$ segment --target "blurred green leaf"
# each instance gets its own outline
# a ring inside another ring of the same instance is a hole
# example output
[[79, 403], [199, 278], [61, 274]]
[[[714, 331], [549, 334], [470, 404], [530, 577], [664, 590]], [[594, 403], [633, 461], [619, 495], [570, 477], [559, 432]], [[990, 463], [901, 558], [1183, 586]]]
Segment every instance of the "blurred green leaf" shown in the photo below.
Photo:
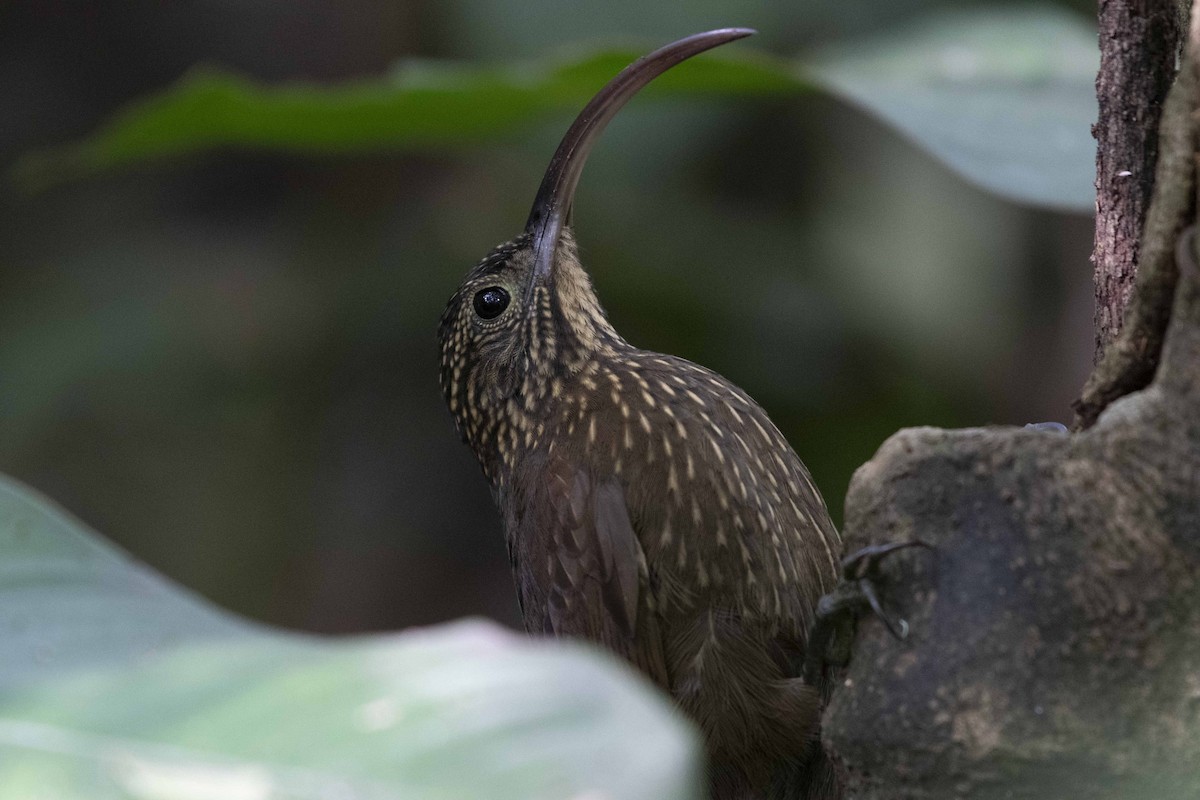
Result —
[[335, 641], [281, 632], [250, 624], [220, 611], [136, 564], [27, 489], [0, 478], [0, 704], [0, 797], [264, 800], [279, 798], [646, 798], [696, 798], [696, 746], [690, 731], [649, 688], [606, 658], [577, 646], [528, 643], [489, 624], [469, 621], [434, 630]]
[[[1017, 201], [1085, 211], [1093, 207], [1093, 146], [1089, 130], [1096, 115], [1092, 83], [1098, 61], [1094, 30], [1077, 18], [1049, 8], [1021, 7], [1009, 9], [942, 14], [877, 39], [839, 43], [798, 62], [750, 52], [744, 45], [703, 56], [666, 74], [647, 90], [648, 97], [709, 94], [746, 96], [820, 90], [853, 102], [892, 125], [972, 182]], [[16, 178], [33, 187], [146, 160], [229, 146], [312, 152], [344, 152], [389, 149], [415, 150], [477, 144], [493, 140], [551, 112], [577, 110], [604, 83], [645, 49], [607, 49], [560, 59], [510, 66], [479, 66], [420, 60], [405, 61], [383, 79], [330, 87], [300, 84], [268, 87], [212, 68], [191, 73], [176, 85], [115, 115], [94, 135], [78, 143], [27, 156], [16, 165]]]
[[[641, 54], [633, 50], [608, 50], [566, 60], [504, 67], [489, 67], [414, 59], [399, 63], [389, 76], [376, 80], [328, 87], [306, 84], [263, 86], [245, 78], [210, 68], [196, 69], [172, 87], [117, 113], [95, 135], [78, 143], [24, 157], [16, 167], [16, 179], [34, 187], [141, 161], [227, 146], [253, 147], [306, 152], [347, 152], [394, 148], [414, 150], [488, 142], [551, 111], [577, 109], [609, 78]], [[731, 59], [712, 57], [668, 74], [647, 91], [649, 95], [770, 93], [791, 89], [796, 83], [782, 66], [754, 58]]]
[[917, 25], [872, 39], [833, 46], [807, 61], [814, 76], [832, 91], [885, 121], [963, 175], [996, 194], [1021, 202], [1088, 212], [1094, 208], [1094, 142], [1089, 131], [1098, 116], [1093, 84], [1099, 63], [1095, 28], [1056, 8], [1020, 7], [945, 13]]

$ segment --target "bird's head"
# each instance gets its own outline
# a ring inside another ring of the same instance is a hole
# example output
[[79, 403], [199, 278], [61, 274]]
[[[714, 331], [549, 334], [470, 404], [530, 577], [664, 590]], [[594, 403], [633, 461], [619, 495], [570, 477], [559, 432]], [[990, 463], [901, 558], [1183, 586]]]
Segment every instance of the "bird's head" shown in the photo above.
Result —
[[470, 271], [443, 313], [439, 334], [441, 349], [441, 386], [461, 434], [478, 452], [480, 437], [505, 414], [530, 414], [552, 396], [555, 385], [577, 372], [600, 350], [625, 345], [606, 318], [579, 258], [570, 225], [575, 192], [587, 157], [607, 124], [635, 93], [667, 69], [701, 52], [752, 34], [751, 29], [731, 28], [696, 34], [663, 47], [628, 66], [593, 97], [568, 130], [555, 153], [540, 186], [524, 231], [516, 238], [494, 249]]

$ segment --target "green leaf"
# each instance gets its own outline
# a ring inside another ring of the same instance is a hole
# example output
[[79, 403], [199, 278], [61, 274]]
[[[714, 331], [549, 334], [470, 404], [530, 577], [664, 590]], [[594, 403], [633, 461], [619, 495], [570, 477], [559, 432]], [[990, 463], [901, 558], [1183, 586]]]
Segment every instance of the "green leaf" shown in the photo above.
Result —
[[833, 92], [884, 120], [964, 176], [996, 194], [1021, 202], [1081, 211], [1093, 210], [1095, 144], [1089, 132], [1098, 115], [1093, 85], [1099, 62], [1095, 30], [1057, 9], [1028, 7], [947, 14], [873, 40], [832, 47], [808, 61], [812, 74]]
[[[1093, 145], [1089, 132], [1096, 115], [1092, 83], [1098, 61], [1094, 30], [1077, 18], [1050, 8], [1024, 8], [944, 14], [876, 39], [839, 43], [797, 62], [764, 56], [742, 44], [698, 58], [660, 77], [639, 102], [684, 95], [774, 95], [819, 90], [850, 101], [893, 126], [969, 180], [1017, 201], [1085, 211], [1093, 208]], [[197, 70], [163, 92], [117, 113], [91, 137], [74, 144], [27, 156], [15, 167], [17, 179], [33, 187], [146, 160], [232, 146], [315, 153], [440, 149], [489, 143], [552, 113], [577, 111], [598, 88], [646, 48], [609, 49], [552, 60], [506, 66], [480, 66], [423, 60], [405, 61], [385, 78], [339, 86], [301, 84], [266, 86], [214, 69]]]
[[[314, 153], [362, 152], [383, 149], [417, 150], [479, 144], [492, 141], [552, 111], [575, 111], [606, 81], [641, 53], [634, 50], [609, 50], [563, 61], [500, 67], [489, 67], [424, 60], [402, 61], [387, 78], [332, 87], [304, 84], [267, 86], [212, 68], [196, 69], [173, 86], [116, 114], [96, 134], [78, 143], [24, 157], [16, 167], [16, 179], [33, 187], [147, 160], [230, 146]], [[646, 94], [660, 97], [675, 94], [742, 94], [777, 92], [795, 85], [785, 70], [759, 59], [710, 57], [664, 76]]]
[[130, 560], [29, 490], [0, 477], [0, 714], [0, 797], [131, 798], [142, 800], [263, 800], [281, 798], [697, 798], [697, 750], [692, 732], [648, 686], [623, 666], [580, 646], [530, 642], [484, 622], [469, 622], [409, 633], [335, 640], [282, 632], [245, 622], [217, 609]]

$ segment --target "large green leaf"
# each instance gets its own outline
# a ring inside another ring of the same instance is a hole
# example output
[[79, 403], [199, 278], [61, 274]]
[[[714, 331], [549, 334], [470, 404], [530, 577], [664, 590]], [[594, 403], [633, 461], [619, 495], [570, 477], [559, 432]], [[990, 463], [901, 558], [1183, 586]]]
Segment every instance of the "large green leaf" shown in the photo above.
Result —
[[[198, 68], [171, 87], [118, 113], [90, 138], [75, 144], [27, 156], [17, 165], [17, 178], [28, 183], [50, 182], [140, 161], [225, 146], [253, 147], [304, 152], [359, 152], [386, 148], [413, 150], [477, 144], [498, 138], [550, 111], [578, 109], [601, 85], [641, 53], [630, 49], [611, 49], [561, 60], [506, 66], [485, 66], [416, 59], [400, 62], [385, 79], [332, 86], [301, 84], [266, 86], [214, 68]], [[742, 94], [780, 92], [798, 85], [784, 65], [744, 55], [737, 59], [714, 55], [667, 74], [646, 92], [652, 96], [709, 93]]]
[[181, 800], [265, 800], [279, 798], [690, 798], [698, 796], [695, 743], [691, 731], [632, 671], [580, 646], [535, 644], [480, 621], [425, 631], [337, 640], [290, 634], [251, 624], [221, 612], [135, 563], [27, 489], [0, 479], [0, 798]]
[[960, 173], [996, 193], [1021, 202], [1086, 211], [1093, 209], [1095, 144], [1089, 130], [1097, 115], [1094, 82], [1099, 59], [1095, 30], [1057, 9], [1017, 8], [945, 14], [908, 29], [873, 39], [836, 46], [814, 56], [808, 63], [815, 77], [833, 92], [883, 119]]
[[[970, 180], [1017, 201], [1086, 211], [1093, 207], [1093, 146], [1088, 129], [1096, 117], [1092, 83], [1098, 61], [1094, 30], [1079, 19], [1049, 8], [1016, 7], [938, 16], [874, 39], [841, 43], [796, 62], [766, 57], [741, 44], [700, 58], [667, 74], [646, 92], [649, 97], [695, 94], [774, 94], [821, 90], [851, 101], [883, 119]], [[162, 93], [119, 112], [88, 140], [24, 158], [16, 172], [27, 184], [37, 185], [145, 160], [227, 146], [314, 152], [444, 148], [488, 142], [548, 113], [577, 110], [596, 89], [646, 48], [622, 48], [575, 54], [565, 58], [506, 66], [483, 66], [419, 60], [404, 62], [385, 78], [340, 86], [301, 84], [266, 86], [215, 69], [198, 70]]]

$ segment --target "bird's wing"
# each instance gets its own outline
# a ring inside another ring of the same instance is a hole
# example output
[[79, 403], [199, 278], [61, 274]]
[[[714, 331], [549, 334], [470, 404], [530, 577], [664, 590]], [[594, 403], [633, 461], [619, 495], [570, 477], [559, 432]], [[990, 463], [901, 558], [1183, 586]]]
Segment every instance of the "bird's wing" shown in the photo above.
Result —
[[646, 561], [626, 503], [625, 491], [614, 475], [599, 479], [588, 471], [551, 459], [540, 479], [529, 488], [524, 506], [529, 510], [518, 523], [517, 540], [519, 585], [528, 628], [555, 635], [579, 637], [594, 641], [628, 658], [663, 686], [668, 685], [661, 635], [649, 585]]

